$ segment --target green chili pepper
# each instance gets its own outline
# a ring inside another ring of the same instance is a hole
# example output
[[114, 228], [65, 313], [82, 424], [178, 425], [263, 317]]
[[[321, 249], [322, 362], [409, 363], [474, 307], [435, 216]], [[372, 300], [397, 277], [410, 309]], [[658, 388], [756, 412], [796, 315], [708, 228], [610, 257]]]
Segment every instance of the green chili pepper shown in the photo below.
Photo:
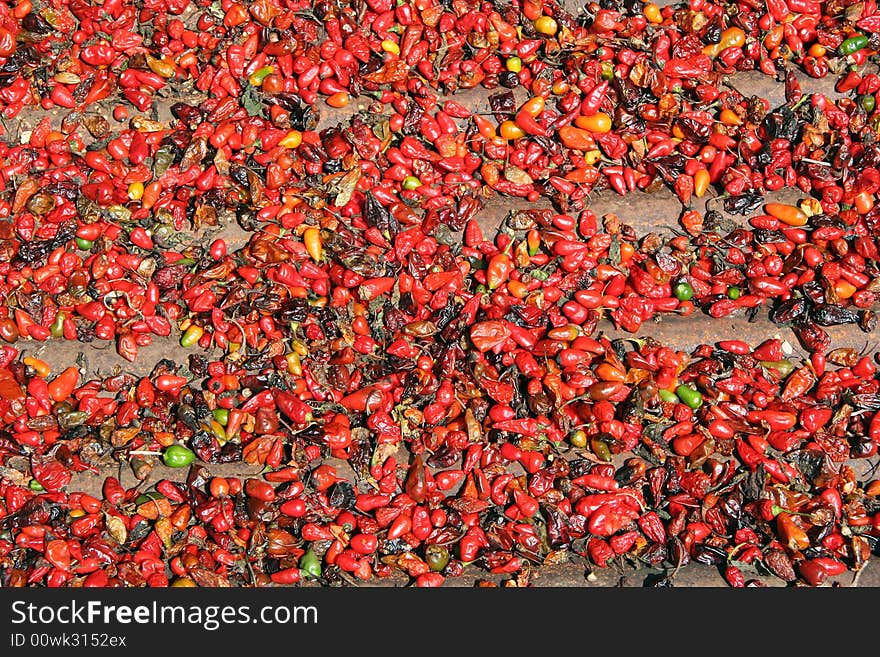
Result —
[[39, 481], [35, 479], [31, 479], [28, 486], [32, 491], [41, 492], [45, 491], [45, 489]]
[[874, 111], [876, 104], [876, 100], [874, 95], [867, 94], [869, 95], [863, 95], [860, 99], [861, 105], [865, 112], [870, 114]]
[[81, 250], [87, 251], [91, 249], [94, 243], [92, 240], [77, 237], [75, 240], [77, 247]]
[[506, 60], [505, 65], [507, 70], [511, 72], [518, 73], [522, 70], [522, 61], [520, 57], [516, 56], [511, 56]]
[[402, 182], [402, 187], [407, 190], [412, 190], [416, 189], [422, 185], [420, 179], [414, 176], [407, 176]]
[[674, 286], [673, 291], [674, 294], [679, 301], [688, 301], [694, 296], [694, 288], [686, 281], [680, 281]]
[[864, 48], [868, 45], [869, 40], [867, 36], [859, 34], [843, 41], [838, 49], [839, 54], [844, 55], [850, 55]]
[[60, 428], [64, 430], [71, 429], [86, 423], [90, 416], [86, 411], [72, 411], [70, 412], [59, 412], [56, 417]]
[[573, 431], [569, 437], [569, 441], [572, 446], [579, 448], [585, 448], [587, 444], [587, 437], [586, 432], [580, 429]]
[[59, 338], [63, 336], [63, 324], [66, 317], [66, 313], [62, 312], [58, 312], [54, 320], [50, 326], [50, 332], [52, 337]]
[[219, 408], [212, 411], [213, 416], [216, 421], [220, 424], [225, 427], [228, 423], [229, 413], [228, 409], [223, 408]]
[[321, 561], [310, 547], [299, 560], [299, 566], [303, 574], [314, 579], [320, 578], [322, 574]]
[[734, 300], [738, 299], [741, 295], [741, 289], [736, 286], [732, 286], [728, 288], [728, 292], [727, 294], [729, 299]]
[[668, 403], [675, 403], [679, 401], [679, 400], [675, 393], [669, 390], [663, 389], [658, 390], [658, 395], [662, 401]]
[[788, 377], [794, 369], [794, 364], [788, 359], [777, 361], [760, 361], [761, 366], [767, 369], [774, 369], [778, 371], [782, 378]]
[[175, 154], [171, 146], [164, 145], [159, 147], [154, 157], [154, 161], [153, 168], [155, 176], [159, 177], [164, 174], [173, 163], [175, 158]]
[[611, 450], [607, 442], [598, 438], [593, 438], [591, 441], [591, 447], [596, 456], [603, 461], [611, 461], [613, 457]]
[[676, 394], [680, 401], [692, 409], [698, 409], [702, 404], [702, 394], [698, 391], [683, 384], [681, 384], [676, 389]]
[[167, 467], [180, 468], [190, 465], [195, 459], [195, 454], [192, 450], [180, 445], [170, 445], [165, 451], [163, 455], [163, 461]]
[[[168, 224], [156, 224], [152, 230], [152, 236], [154, 240], [162, 241], [167, 240], [176, 233], [172, 225]], [[178, 260], [175, 264], [179, 264]]]
[[431, 570], [434, 572], [440, 572], [448, 565], [450, 558], [448, 550], [445, 546], [433, 544], [426, 547], [425, 558], [426, 562]]
[[190, 347], [198, 343], [205, 331], [200, 327], [196, 325], [190, 325], [181, 337], [180, 344], [183, 347]]

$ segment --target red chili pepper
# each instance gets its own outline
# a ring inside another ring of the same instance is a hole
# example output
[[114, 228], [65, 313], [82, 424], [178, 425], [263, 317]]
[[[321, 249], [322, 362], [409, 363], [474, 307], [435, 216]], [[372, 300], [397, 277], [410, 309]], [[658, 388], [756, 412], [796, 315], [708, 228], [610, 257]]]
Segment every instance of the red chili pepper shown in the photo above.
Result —
[[520, 110], [515, 116], [515, 124], [526, 133], [530, 135], [543, 136], [547, 136], [547, 129], [539, 123], [535, 117], [526, 110]]
[[288, 392], [279, 390], [274, 393], [274, 400], [279, 410], [292, 421], [298, 424], [307, 424], [311, 421], [312, 417], [311, 407], [301, 400]]
[[605, 100], [609, 86], [608, 80], [603, 80], [585, 94], [580, 105], [580, 114], [586, 116], [592, 116], [599, 112]]

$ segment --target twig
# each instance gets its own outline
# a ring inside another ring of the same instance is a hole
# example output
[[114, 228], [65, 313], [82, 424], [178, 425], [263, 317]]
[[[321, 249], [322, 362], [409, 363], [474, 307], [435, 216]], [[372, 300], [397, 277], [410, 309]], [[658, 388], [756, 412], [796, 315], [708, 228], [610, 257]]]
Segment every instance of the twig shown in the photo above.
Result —
[[850, 587], [854, 588], [858, 587], [859, 580], [864, 569], [864, 565], [856, 571], [853, 577], [851, 582]]

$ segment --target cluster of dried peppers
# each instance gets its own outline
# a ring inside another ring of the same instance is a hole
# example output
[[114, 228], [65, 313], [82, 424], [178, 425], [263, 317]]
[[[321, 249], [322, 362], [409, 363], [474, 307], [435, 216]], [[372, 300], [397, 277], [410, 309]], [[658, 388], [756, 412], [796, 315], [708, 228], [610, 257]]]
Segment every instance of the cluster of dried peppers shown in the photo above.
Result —
[[[425, 356], [405, 375], [393, 374], [334, 403], [303, 403], [293, 391], [296, 378], [280, 370], [255, 374], [192, 356], [189, 369], [209, 376], [207, 386], [197, 386], [164, 361], [149, 378], [126, 375], [80, 383], [76, 367], [47, 380], [5, 348], [4, 396], [24, 384], [28, 398], [1, 403], [10, 430], [2, 432], [4, 537], [0, 542], [6, 585], [167, 586], [172, 576], [176, 585], [223, 586], [297, 582], [303, 577], [338, 583], [403, 570], [421, 585], [437, 585], [473, 561], [494, 573], [516, 573], [527, 580], [530, 564], [558, 563], [579, 554], [600, 568], [623, 556], [656, 567], [694, 562], [719, 565], [731, 585], [744, 585], [743, 565], [760, 565], [778, 578], [818, 584], [849, 569], [861, 570], [875, 549], [880, 525], [880, 480], [860, 480], [850, 460], [875, 456], [880, 439], [879, 376], [871, 358], [839, 348], [799, 365], [788, 358], [785, 341], [772, 338], [754, 347], [735, 339], [682, 354], [649, 340], [610, 340], [581, 335], [571, 324], [492, 360], [486, 320], [470, 330], [479, 351], [439, 382]], [[163, 479], [148, 490], [139, 485], [125, 489], [114, 476], [103, 480], [103, 498], [65, 490], [73, 474], [125, 457], [142, 483], [150, 479], [151, 455], [163, 452], [166, 465], [191, 468], [184, 483]], [[211, 477], [203, 465], [192, 465], [195, 456], [208, 463], [238, 461], [270, 468], [263, 478]], [[395, 460], [403, 443], [414, 455], [408, 465]]]
[[[865, 66], [880, 47], [880, 15], [874, 2], [779, 0], [770, 2], [590, 3], [575, 17], [550, 0], [524, 0], [503, 6], [474, 1], [234, 2], [23, 0], [0, 8], [0, 105], [7, 124], [0, 145], [0, 339], [114, 341], [123, 358], [178, 329], [182, 347], [217, 348], [222, 356], [160, 362], [149, 378], [122, 374], [82, 381], [77, 366], [54, 375], [43, 361], [6, 345], [0, 357], [0, 569], [4, 585], [261, 585], [313, 579], [331, 583], [404, 571], [420, 585], [438, 585], [471, 562], [526, 583], [530, 566], [581, 557], [600, 568], [618, 559], [677, 568], [690, 560], [719, 565], [731, 586], [745, 585], [742, 564], [812, 585], [864, 565], [880, 540], [879, 481], [859, 478], [849, 460], [874, 457], [880, 435], [878, 379], [873, 358], [832, 346], [823, 327], [851, 323], [872, 331], [880, 275], [875, 198], [880, 187], [876, 75]], [[753, 347], [731, 339], [684, 354], [645, 339], [611, 341], [596, 334], [603, 316], [632, 334], [660, 313], [754, 313], [766, 304], [775, 323], [791, 325], [810, 359], [798, 363], [780, 338]], [[593, 191], [654, 191], [666, 185], [682, 200], [684, 235], [640, 235], [613, 215], [597, 218], [587, 205]], [[128, 462], [140, 484], [126, 489], [112, 476], [104, 481], [103, 498], [67, 491], [74, 473]], [[787, 99], [780, 107], [740, 93], [725, 76], [752, 69], [778, 78]], [[476, 217], [492, 195], [524, 198], [542, 208], [513, 211], [496, 236], [486, 239]], [[839, 99], [802, 92], [793, 67], [815, 77], [837, 73]], [[751, 215], [748, 228], [691, 206], [714, 186], [727, 213]], [[205, 464], [241, 462], [264, 470], [250, 478], [210, 477]], [[186, 481], [149, 483], [158, 456], [171, 468], [191, 467]], [[356, 101], [364, 110], [321, 129], [318, 114]], [[763, 203], [764, 193], [794, 187], [806, 198], [798, 205]], [[234, 223], [247, 233], [238, 243], [203, 236]], [[491, 90], [486, 113], [464, 100], [475, 86]]]

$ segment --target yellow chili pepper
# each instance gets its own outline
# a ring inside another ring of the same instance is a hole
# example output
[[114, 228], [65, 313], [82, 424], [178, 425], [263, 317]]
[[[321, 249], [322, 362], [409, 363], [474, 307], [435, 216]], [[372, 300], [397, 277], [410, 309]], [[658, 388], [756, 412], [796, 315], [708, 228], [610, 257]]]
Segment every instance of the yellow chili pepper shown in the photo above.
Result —
[[300, 355], [294, 351], [288, 353], [285, 358], [288, 372], [294, 376], [302, 376], [302, 368]]
[[720, 39], [718, 43], [709, 45], [703, 48], [703, 54], [713, 58], [729, 47], [740, 47], [744, 45], [746, 40], [746, 36], [744, 31], [737, 27], [730, 27], [723, 31]]
[[302, 133], [298, 130], [292, 130], [279, 141], [279, 145], [289, 149], [294, 149], [300, 146], [302, 142]]
[[129, 199], [134, 201], [138, 201], [142, 198], [144, 191], [144, 186], [143, 182], [134, 182], [128, 185], [127, 192]]
[[535, 30], [539, 33], [547, 36], [551, 36], [555, 35], [558, 29], [558, 24], [551, 16], [542, 16], [534, 21]]
[[643, 12], [647, 21], [653, 24], [658, 24], [662, 23], [663, 19], [660, 7], [657, 4], [649, 3], [644, 6]]
[[400, 55], [400, 49], [398, 44], [391, 40], [383, 40], [381, 43], [381, 47], [383, 51], [387, 52], [394, 55]]
[[601, 160], [602, 155], [600, 150], [596, 149], [588, 151], [584, 153], [584, 160], [586, 164], [591, 166], [594, 165]]

